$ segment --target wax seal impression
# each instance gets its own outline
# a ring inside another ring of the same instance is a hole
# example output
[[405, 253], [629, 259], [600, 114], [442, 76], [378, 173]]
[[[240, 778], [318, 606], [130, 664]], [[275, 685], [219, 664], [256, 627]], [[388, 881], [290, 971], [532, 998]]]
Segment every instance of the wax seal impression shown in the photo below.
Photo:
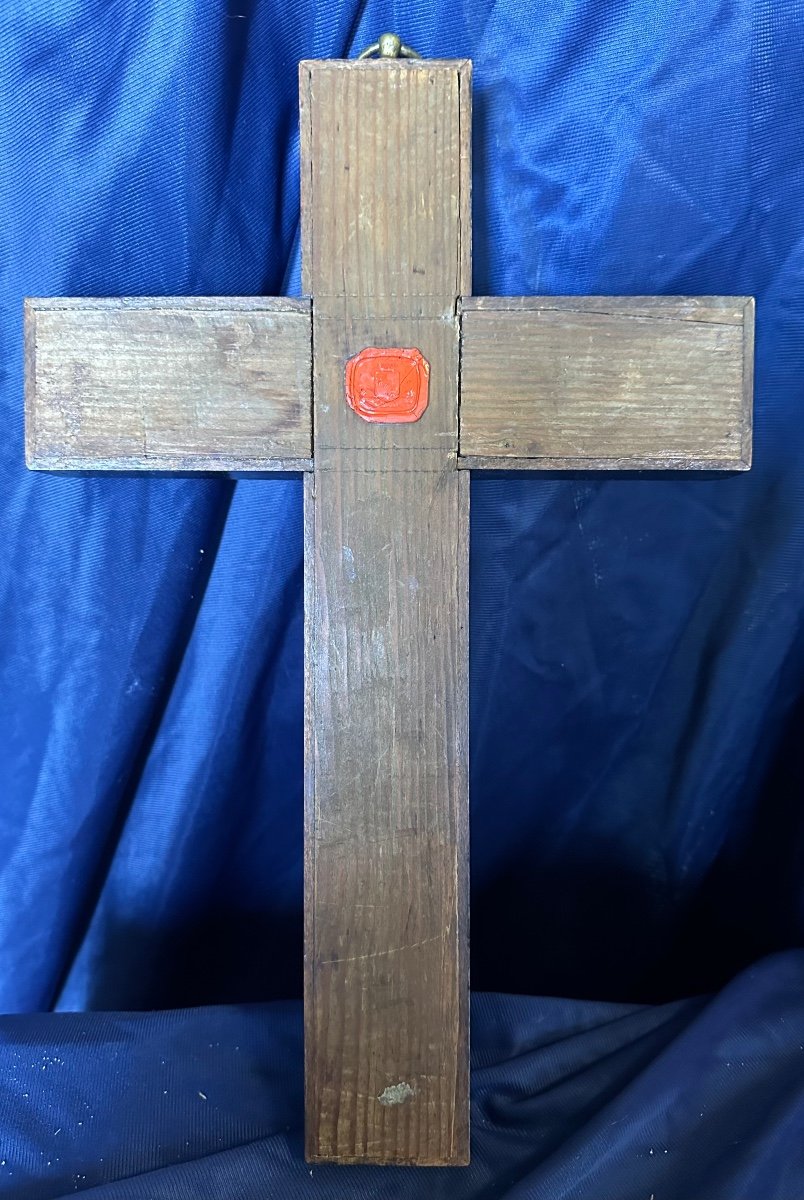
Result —
[[386, 423], [407, 423], [417, 421], [428, 406], [429, 365], [420, 351], [414, 348], [381, 348], [371, 347], [363, 350], [347, 362], [345, 377], [347, 403], [360, 417], [369, 422]]

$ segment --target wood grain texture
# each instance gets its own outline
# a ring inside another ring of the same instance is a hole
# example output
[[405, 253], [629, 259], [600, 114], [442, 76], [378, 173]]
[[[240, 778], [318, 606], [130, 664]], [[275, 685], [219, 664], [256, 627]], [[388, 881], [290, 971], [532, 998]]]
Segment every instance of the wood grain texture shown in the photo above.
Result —
[[311, 468], [311, 318], [309, 301], [179, 298], [122, 300], [31, 300], [26, 303], [26, 456], [29, 467], [44, 469], [129, 469], [262, 471]]
[[466, 298], [462, 306], [460, 431], [460, 465], [465, 468], [579, 470], [678, 469], [743, 470], [750, 467], [754, 302], [746, 297], [523, 297], [515, 298]]
[[[327, 296], [397, 297], [397, 315], [418, 311], [417, 302], [424, 296], [448, 302], [471, 289], [471, 189], [470, 172], [471, 64], [467, 61], [398, 61], [381, 63], [330, 60], [300, 62], [302, 190], [315, 203], [302, 204], [303, 290], [319, 301]], [[331, 198], [338, 202], [316, 205], [327, 189], [334, 189]]]
[[[469, 289], [469, 68], [463, 63], [328, 63], [301, 64], [304, 285], [314, 293], [314, 473], [306, 485], [307, 757], [306, 798], [306, 1151], [311, 1161], [453, 1164], [468, 1162], [468, 477], [457, 472], [458, 293]], [[365, 346], [418, 347], [430, 364], [430, 402], [418, 423], [367, 424], [345, 404], [344, 363]]]

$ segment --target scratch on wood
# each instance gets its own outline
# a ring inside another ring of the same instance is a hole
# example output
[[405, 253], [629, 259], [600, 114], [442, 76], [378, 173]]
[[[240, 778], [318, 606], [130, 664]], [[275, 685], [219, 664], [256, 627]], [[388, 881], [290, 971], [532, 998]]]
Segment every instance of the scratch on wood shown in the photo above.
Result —
[[331, 965], [339, 963], [346, 963], [371, 959], [384, 956], [397, 954], [407, 950], [413, 950], [431, 943], [444, 940], [447, 930], [440, 934], [412, 943], [358, 955], [323, 960], [319, 961], [319, 966]]

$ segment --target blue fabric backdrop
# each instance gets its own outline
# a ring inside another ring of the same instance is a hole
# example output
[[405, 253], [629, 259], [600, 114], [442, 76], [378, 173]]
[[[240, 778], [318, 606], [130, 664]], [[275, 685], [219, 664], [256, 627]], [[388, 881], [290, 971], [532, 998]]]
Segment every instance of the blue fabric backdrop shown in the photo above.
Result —
[[[799, 0], [601, 0], [292, 4], [264, 0], [7, 0], [0, 13], [0, 502], [0, 1011], [135, 1009], [291, 1001], [157, 1017], [21, 1016], [0, 1020], [0, 1194], [35, 1200], [106, 1183], [108, 1197], [294, 1194], [311, 1183], [300, 1158], [299, 1017], [301, 962], [301, 500], [299, 480], [31, 475], [23, 469], [21, 303], [25, 295], [267, 294], [299, 290], [297, 59], [351, 54], [392, 27], [425, 54], [475, 59], [474, 290], [479, 293], [746, 293], [758, 296], [755, 467], [748, 476], [474, 478], [472, 486], [472, 969], [475, 988], [573, 1000], [477, 999], [475, 1166], [462, 1173], [315, 1172], [323, 1195], [423, 1195], [798, 1200], [804, 1196], [804, 960], [794, 952], [804, 936], [804, 554], [804, 104], [804, 4]], [[161, 1057], [176, 1066], [176, 1105], [147, 1107]], [[249, 1048], [240, 1068], [208, 1056], [220, 1041]], [[202, 1117], [197, 1061], [222, 1091]], [[104, 1121], [78, 1123], [81, 1103]]]

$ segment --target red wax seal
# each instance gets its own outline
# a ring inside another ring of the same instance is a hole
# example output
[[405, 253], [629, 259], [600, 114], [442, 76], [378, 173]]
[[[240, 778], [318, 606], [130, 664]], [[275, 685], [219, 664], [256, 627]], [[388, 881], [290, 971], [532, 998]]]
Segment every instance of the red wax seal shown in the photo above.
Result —
[[366, 421], [385, 423], [404, 423], [417, 421], [426, 409], [428, 401], [429, 364], [418, 349], [412, 348], [380, 348], [371, 347], [363, 350], [346, 363], [346, 396], [349, 406]]

